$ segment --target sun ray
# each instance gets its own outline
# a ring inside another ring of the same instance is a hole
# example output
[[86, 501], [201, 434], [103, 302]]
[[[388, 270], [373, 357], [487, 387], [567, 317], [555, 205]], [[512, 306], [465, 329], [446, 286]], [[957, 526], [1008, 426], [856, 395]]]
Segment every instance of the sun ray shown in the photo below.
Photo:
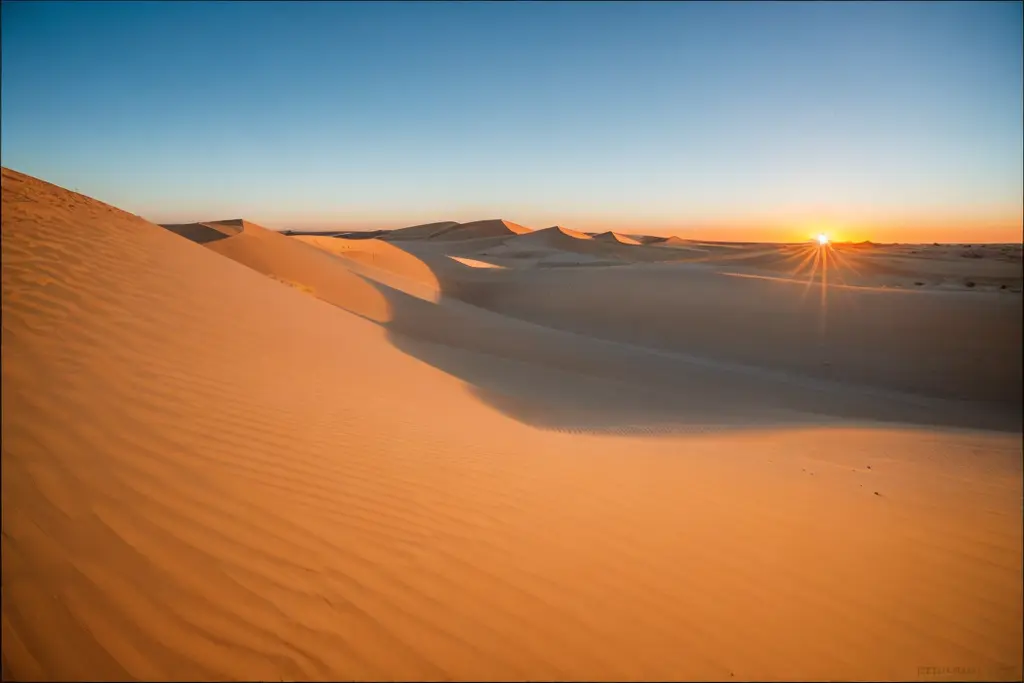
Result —
[[822, 254], [822, 276], [820, 286], [819, 336], [822, 343], [824, 343], [827, 329], [828, 299], [828, 255], [832, 248], [826, 242], [821, 250]]
[[812, 253], [813, 261], [810, 273], [809, 273], [802, 293], [800, 299], [802, 305], [806, 299], [807, 295], [814, 280], [814, 276], [817, 270], [819, 262], [821, 257], [820, 250], [814, 249]]
[[801, 260], [797, 265], [789, 274], [795, 277], [799, 275], [812, 259], [817, 259], [819, 250], [815, 247], [811, 246]]
[[845, 286], [849, 285], [843, 275], [844, 264], [840, 260], [840, 254], [831, 244], [827, 248], [827, 252], [826, 256], [830, 259], [834, 278], [837, 280], [839, 285]]
[[853, 255], [844, 255], [839, 250], [835, 250], [835, 257], [838, 263], [844, 267], [849, 269], [855, 276], [860, 277], [860, 272], [852, 263], [857, 260]]

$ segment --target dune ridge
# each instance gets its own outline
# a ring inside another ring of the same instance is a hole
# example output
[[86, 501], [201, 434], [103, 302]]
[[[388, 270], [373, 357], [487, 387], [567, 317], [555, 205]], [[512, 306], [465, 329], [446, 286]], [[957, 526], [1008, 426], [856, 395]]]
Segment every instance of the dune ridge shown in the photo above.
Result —
[[452, 221], [427, 224], [392, 230], [380, 235], [380, 239], [389, 241], [421, 240], [425, 239], [450, 241], [513, 236], [533, 232], [530, 228], [502, 219], [489, 219], [460, 224]]
[[381, 236], [382, 239], [391, 240], [420, 239], [428, 238], [457, 226], [459, 223], [452, 221], [437, 222], [413, 226], [391, 230]]
[[[387, 242], [373, 239], [352, 241], [320, 237], [305, 236], [293, 238], [301, 241], [310, 246], [339, 258], [344, 262], [331, 261], [333, 269], [343, 264], [347, 271], [371, 278], [371, 279], [425, 300], [436, 301], [440, 295], [439, 283], [433, 271], [418, 258]], [[268, 252], [267, 257], [274, 258], [274, 254]], [[308, 258], [309, 252], [303, 252]]]
[[491, 219], [459, 224], [440, 234], [433, 236], [434, 239], [446, 240], [463, 239], [475, 239], [519, 235], [533, 232], [530, 228], [508, 221], [500, 219]]
[[[562, 392], [558, 401], [583, 406], [601, 390], [613, 401], [622, 390], [535, 367], [529, 346], [516, 361], [425, 339], [413, 345], [390, 328], [407, 316], [448, 309], [439, 302], [391, 294], [364, 263], [250, 224], [225, 239], [199, 243], [120, 210], [3, 168], [2, 258], [3, 669], [13, 679], [618, 680], [902, 679], [919, 676], [920, 667], [962, 667], [968, 679], [1012, 680], [1021, 678], [1021, 462], [1017, 435], [846, 423], [652, 438], [534, 429], [457, 373], [459, 363], [486, 379]], [[530, 325], [456, 301], [464, 335], [490, 339]], [[574, 355], [572, 336], [536, 327], [532, 353]], [[358, 281], [373, 289], [389, 307], [381, 322], [345, 310], [365, 299]], [[509, 270], [434, 266], [425, 250], [424, 261], [441, 281], [452, 271], [490, 279]], [[273, 279], [318, 281], [338, 305]]]
[[673, 239], [672, 237], [658, 236], [635, 234], [631, 234], [627, 236], [645, 245], [661, 243]]
[[550, 245], [558, 246], [566, 243], [566, 238], [581, 240], [588, 240], [593, 239], [591, 235], [557, 225], [551, 227], [536, 231], [530, 236], [522, 238], [520, 242], [525, 243], [534, 241]]
[[610, 231], [594, 235], [595, 240], [626, 245], [641, 245], [640, 241], [631, 237], [611, 231]]
[[531, 265], [608, 265], [668, 261], [678, 257], [672, 251], [648, 249], [634, 240], [632, 244], [619, 238], [598, 237], [559, 226], [548, 228], [512, 237], [496, 245], [488, 245], [475, 254], [481, 256], [496, 256], [514, 259], [525, 260]]

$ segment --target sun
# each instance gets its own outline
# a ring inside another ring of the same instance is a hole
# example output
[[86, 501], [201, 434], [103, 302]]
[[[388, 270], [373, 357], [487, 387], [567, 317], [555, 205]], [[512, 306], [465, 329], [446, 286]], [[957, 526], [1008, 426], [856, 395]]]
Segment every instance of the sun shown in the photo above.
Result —
[[830, 242], [829, 238], [826, 234], [822, 233], [817, 235], [816, 240], [820, 246], [825, 246]]

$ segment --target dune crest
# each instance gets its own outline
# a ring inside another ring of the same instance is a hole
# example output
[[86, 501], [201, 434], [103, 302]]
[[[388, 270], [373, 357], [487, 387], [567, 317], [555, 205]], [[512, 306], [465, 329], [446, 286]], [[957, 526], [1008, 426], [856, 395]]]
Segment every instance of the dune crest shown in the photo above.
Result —
[[530, 228], [502, 219], [488, 219], [461, 224], [456, 222], [443, 222], [427, 224], [392, 230], [380, 235], [380, 239], [388, 241], [426, 240], [436, 240], [451, 241], [503, 237], [523, 234], [533, 232]]
[[381, 236], [381, 239], [398, 241], [416, 239], [423, 239], [438, 235], [459, 225], [456, 221], [445, 221], [413, 226], [391, 230]]
[[448, 240], [489, 238], [519, 235], [533, 232], [530, 228], [514, 223], [500, 219], [491, 219], [459, 224], [440, 234], [433, 237], [433, 239]]
[[[382, 322], [390, 319], [390, 307], [378, 291], [358, 275], [337, 266], [330, 255], [302, 241], [309, 239], [332, 239], [323, 238], [289, 237], [250, 222], [240, 220], [230, 225], [239, 228], [234, 233], [217, 240], [192, 239], [196, 232], [191, 229], [168, 229], [176, 234], [196, 242], [213, 251], [265, 275], [296, 286], [333, 305], [375, 321]], [[193, 225], [221, 225], [224, 223], [205, 223]]]
[[626, 245], [639, 245], [642, 243], [638, 240], [612, 231], [610, 231], [594, 235], [594, 239], [605, 242], [609, 242]]
[[571, 244], [570, 240], [592, 240], [592, 236], [566, 228], [557, 226], [542, 229], [519, 235], [507, 241], [508, 245], [538, 246], [558, 248]]
[[355, 240], [308, 236], [291, 238], [343, 259], [345, 267], [351, 271], [371, 278], [422, 299], [436, 301], [440, 295], [440, 285], [434, 272], [421, 260], [396, 246], [385, 241], [373, 239]]
[[672, 237], [658, 236], [646, 235], [632, 234], [628, 236], [642, 244], [647, 245], [662, 243], [674, 238]]

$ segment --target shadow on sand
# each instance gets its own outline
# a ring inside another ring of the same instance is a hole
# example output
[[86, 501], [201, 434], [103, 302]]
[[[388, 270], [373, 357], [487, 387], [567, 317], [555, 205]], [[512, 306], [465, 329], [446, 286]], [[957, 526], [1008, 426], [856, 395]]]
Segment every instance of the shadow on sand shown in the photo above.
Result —
[[454, 277], [448, 268], [431, 267], [430, 260], [404, 248], [429, 266], [437, 279], [441, 293], [438, 302], [425, 301], [366, 277], [391, 306], [391, 320], [383, 324], [396, 348], [463, 381], [481, 401], [515, 419], [538, 428], [571, 432], [659, 434], [700, 432], [709, 430], [795, 426], [820, 426], [871, 422], [1006, 431], [1021, 430], [1020, 407], [949, 400], [805, 377], [603, 339], [552, 328], [500, 314], [463, 301], [465, 279]]
[[[877, 423], [1014, 431], [1022, 430], [1019, 404], [968, 402], [892, 391], [717, 360], [623, 340], [615, 341], [539, 324], [489, 310], [489, 279], [498, 272], [476, 272], [448, 257], [471, 247], [448, 244], [441, 250], [388, 243], [432, 272], [439, 290], [437, 300], [422, 299], [401, 290], [392, 272], [382, 279], [396, 286], [377, 281], [372, 273], [360, 275], [350, 258], [312, 247], [377, 290], [391, 309], [386, 322], [380, 322], [394, 347], [462, 381], [482, 402], [514, 419], [540, 429], [576, 432], [627, 434], [699, 433], [707, 430]], [[165, 225], [185, 238], [201, 243], [224, 237]], [[360, 266], [377, 270], [372, 258]], [[646, 250], [659, 247], [628, 247]]]

